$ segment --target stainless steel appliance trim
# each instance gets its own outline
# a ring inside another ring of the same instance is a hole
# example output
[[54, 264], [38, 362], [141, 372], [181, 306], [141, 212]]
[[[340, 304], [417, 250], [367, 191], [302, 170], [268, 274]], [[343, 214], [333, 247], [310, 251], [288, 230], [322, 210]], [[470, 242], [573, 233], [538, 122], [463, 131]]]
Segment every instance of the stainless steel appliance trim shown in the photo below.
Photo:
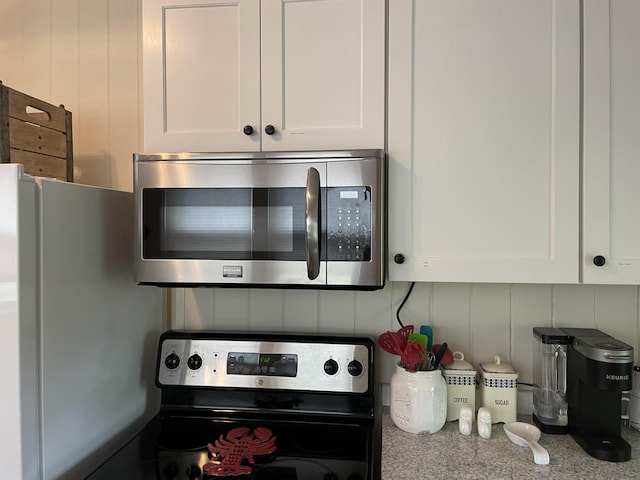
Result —
[[[181, 339], [167, 338], [162, 342], [159, 362], [158, 379], [161, 386], [243, 388], [258, 389], [274, 389], [342, 393], [366, 393], [369, 388], [369, 351], [365, 345], [298, 342], [254, 341], [241, 340], [237, 341], [209, 339]], [[296, 377], [275, 377], [263, 375], [227, 375], [227, 355], [232, 352], [260, 353], [269, 354], [298, 354], [298, 371]], [[165, 364], [165, 359], [173, 353], [180, 358], [179, 367], [170, 370]], [[187, 366], [188, 358], [197, 354], [202, 360], [201, 366], [194, 371]], [[362, 365], [362, 372], [358, 375], [354, 376], [349, 373], [349, 362], [356, 360]], [[329, 360], [334, 360], [339, 367], [333, 376], [325, 372], [324, 365]]]
[[209, 152], [159, 153], [134, 153], [134, 163], [146, 162], [169, 161], [173, 162], [178, 161], [192, 162], [201, 160], [205, 161], [220, 162], [227, 160], [234, 164], [265, 161], [270, 163], [274, 162], [307, 161], [342, 161], [346, 159], [351, 160], [361, 158], [379, 157], [384, 154], [382, 150], [374, 149], [363, 149], [359, 150], [323, 151], [295, 151], [279, 152], [227, 153]]
[[574, 338], [573, 343], [575, 350], [591, 360], [607, 363], [624, 364], [634, 362], [633, 347], [632, 347], [621, 341], [609, 336], [603, 336], [601, 337], [578, 337]]
[[144, 188], [151, 188], [274, 188], [299, 187], [304, 189], [308, 170], [312, 167], [319, 171], [322, 186], [327, 184], [326, 169], [326, 162], [317, 161], [284, 163], [274, 162], [223, 162], [219, 163], [203, 161], [167, 161], [163, 162], [151, 161], [136, 163], [134, 171], [135, 193], [140, 196]]
[[308, 279], [312, 280], [318, 277], [320, 269], [319, 232], [320, 178], [319, 173], [314, 167], [308, 168], [307, 177], [305, 203], [305, 243], [307, 270]]
[[[327, 283], [326, 271], [327, 267], [326, 262], [321, 262], [319, 276], [311, 281], [307, 276], [306, 262], [288, 261], [236, 260], [189, 260], [161, 259], [159, 260], [146, 260], [136, 262], [136, 281], [143, 283], [155, 284], [159, 283], [176, 284], [220, 284], [241, 286], [254, 284], [269, 285], [279, 285], [296, 284], [319, 288]], [[224, 277], [224, 271], [230, 271], [232, 266], [234, 271], [242, 271], [242, 277]]]

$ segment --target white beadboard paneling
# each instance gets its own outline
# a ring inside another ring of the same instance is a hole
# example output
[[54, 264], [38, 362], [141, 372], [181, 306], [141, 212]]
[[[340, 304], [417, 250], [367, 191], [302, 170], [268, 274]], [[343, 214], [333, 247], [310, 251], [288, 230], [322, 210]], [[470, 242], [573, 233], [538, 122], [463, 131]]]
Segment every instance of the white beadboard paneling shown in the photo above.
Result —
[[[355, 334], [370, 336], [374, 341], [376, 345], [376, 354], [377, 362], [375, 367], [376, 379], [379, 382], [387, 382], [394, 370], [398, 357], [391, 355], [380, 348], [377, 343], [377, 339], [380, 333], [392, 329], [397, 329], [397, 325], [391, 320], [393, 326], [389, 327], [390, 319], [395, 319], [395, 308], [392, 308], [392, 300], [395, 288], [391, 285], [387, 284], [381, 291], [369, 292], [358, 292], [355, 294], [356, 304], [356, 312], [354, 330]], [[404, 287], [405, 284], [398, 284]]]
[[169, 309], [168, 314], [168, 329], [185, 329], [185, 288], [171, 288], [173, 289], [168, 289], [169, 295], [168, 305]]
[[132, 153], [139, 150], [140, 141], [139, 94], [139, 2], [127, 0], [4, 0], [0, 4], [0, 78], [6, 85], [56, 105], [64, 104], [73, 115], [75, 182], [132, 191]]
[[54, 7], [51, 12], [51, 71], [50, 75], [51, 93], [50, 102], [56, 104], [64, 104], [66, 109], [72, 112], [74, 138], [77, 134], [76, 127], [79, 116], [77, 108], [78, 104], [79, 78], [78, 74], [79, 70], [78, 65], [79, 35], [78, 0], [55, 0]]
[[28, 94], [43, 99], [50, 99], [50, 65], [51, 59], [50, 54], [51, 32], [50, 28], [51, 14], [51, 0], [23, 0], [24, 11], [22, 19], [24, 32], [23, 45], [24, 78], [22, 80], [22, 84]]
[[389, 329], [389, 318], [393, 316], [391, 310], [391, 305], [392, 295], [394, 290], [392, 286], [387, 285], [381, 291], [365, 292], [356, 292], [355, 297], [356, 307], [354, 323], [354, 331], [360, 334], [369, 335], [376, 338], [380, 333]]
[[511, 363], [510, 301], [510, 286], [503, 284], [473, 284], [471, 290], [470, 304], [471, 312], [471, 337], [473, 345], [473, 357], [476, 363], [493, 362], [496, 354], [501, 355], [501, 361], [505, 363]]
[[463, 352], [466, 360], [474, 363], [474, 353], [471, 340], [471, 322], [470, 299], [471, 285], [467, 284], [433, 283], [433, 296], [431, 310], [432, 325], [434, 330], [434, 343], [441, 343], [446, 341], [452, 350]]
[[640, 358], [638, 354], [638, 287], [634, 286], [603, 286], [601, 285], [596, 287], [595, 294], [595, 318], [596, 328], [634, 347], [635, 360]]
[[254, 289], [250, 291], [249, 299], [250, 311], [250, 329], [254, 331], [282, 331], [284, 323], [283, 316], [284, 290], [278, 289]]
[[[533, 326], [552, 326], [552, 310], [551, 305], [552, 287], [548, 285], [511, 285], [511, 363], [518, 373], [518, 382], [527, 383], [532, 383], [533, 377]], [[517, 406], [518, 413], [530, 413], [532, 409], [532, 392], [530, 386], [518, 385]]]
[[214, 298], [213, 289], [209, 288], [192, 288], [188, 289], [184, 289], [184, 328], [188, 330], [207, 330], [213, 328], [214, 306]]
[[17, 85], [23, 85], [24, 73], [24, 66], [23, 57], [25, 54], [23, 44], [24, 33], [23, 24], [23, 5], [21, 0], [3, 0], [0, 4], [0, 79], [5, 85], [19, 89]]
[[111, 180], [110, 184], [112, 188], [133, 192], [132, 161], [132, 153], [138, 151], [139, 131], [138, 65], [139, 61], [137, 44], [138, 40], [138, 2], [129, 0], [109, 0], [108, 24], [109, 28], [108, 59], [109, 70], [108, 85], [108, 116], [109, 144], [108, 149], [110, 162]]
[[232, 288], [226, 289], [222, 288], [215, 290], [215, 295], [213, 321], [213, 328], [225, 330], [234, 330], [241, 331], [250, 329], [250, 324], [249, 320], [250, 316], [249, 299], [250, 289], [238, 289]]
[[319, 331], [322, 333], [328, 333], [351, 334], [355, 333], [354, 319], [355, 317], [355, 294], [350, 291], [320, 291], [320, 304]]
[[77, 109], [78, 121], [76, 122], [77, 130], [74, 134], [74, 161], [79, 182], [94, 185], [111, 185], [111, 173], [108, 150], [109, 122], [108, 82], [109, 76], [108, 53], [109, 38], [108, 23], [108, 0], [94, 0], [90, 2], [79, 2], [79, 17], [78, 82], [79, 100]]
[[591, 328], [595, 328], [595, 318], [594, 303], [595, 287], [582, 285], [561, 285], [553, 287], [553, 327], [570, 327]]
[[397, 363], [399, 362], [399, 357], [388, 353], [378, 347], [376, 351], [376, 377], [377, 381], [384, 384], [388, 384], [390, 381], [391, 375], [395, 372]]
[[314, 333], [318, 331], [319, 307], [319, 292], [314, 290], [284, 290], [284, 314], [283, 326], [284, 330], [297, 332]]
[[519, 374], [519, 381], [528, 383], [532, 383], [533, 359], [533, 327], [552, 327], [552, 313], [551, 309], [552, 287], [548, 285], [512, 285], [511, 290], [511, 356], [512, 364]]
[[[415, 331], [418, 332], [420, 325], [431, 325], [431, 301], [433, 284], [427, 283], [416, 282], [407, 301], [402, 308], [400, 312], [400, 318], [403, 324], [407, 325], [411, 324], [415, 326]], [[397, 282], [393, 282], [393, 301], [391, 315], [391, 325], [390, 329], [395, 329], [399, 328], [396, 316], [397, 311], [410, 288], [411, 283]]]

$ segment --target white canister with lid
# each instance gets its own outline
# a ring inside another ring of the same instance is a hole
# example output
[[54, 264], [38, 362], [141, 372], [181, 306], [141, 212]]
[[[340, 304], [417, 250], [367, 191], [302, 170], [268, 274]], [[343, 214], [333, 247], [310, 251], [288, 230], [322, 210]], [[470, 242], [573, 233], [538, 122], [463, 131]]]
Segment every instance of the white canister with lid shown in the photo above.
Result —
[[464, 359], [464, 353], [457, 351], [453, 353], [454, 362], [441, 368], [447, 385], [447, 421], [453, 421], [459, 418], [460, 407], [465, 406], [469, 406], [474, 415], [475, 414], [476, 392], [476, 371], [470, 363]]
[[390, 391], [391, 395], [390, 414], [392, 420], [396, 426], [409, 433], [435, 433], [445, 425], [447, 401], [446, 385], [439, 369], [428, 371], [415, 371], [411, 372], [398, 365], [396, 371], [392, 376], [390, 382]]
[[514, 368], [510, 365], [502, 362], [500, 356], [496, 355], [493, 363], [479, 363], [479, 402], [481, 407], [485, 407], [490, 410], [491, 414], [492, 423], [504, 422], [505, 423], [512, 422], [517, 420], [517, 381], [518, 375]]

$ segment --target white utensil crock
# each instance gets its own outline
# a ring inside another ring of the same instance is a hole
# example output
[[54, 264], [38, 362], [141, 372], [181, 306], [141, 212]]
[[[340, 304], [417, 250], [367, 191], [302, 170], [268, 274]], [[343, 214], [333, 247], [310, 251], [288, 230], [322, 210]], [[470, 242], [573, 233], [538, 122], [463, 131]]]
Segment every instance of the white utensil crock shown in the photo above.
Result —
[[410, 372], [397, 365], [396, 372], [391, 376], [390, 387], [391, 398], [390, 411], [392, 420], [396, 426], [409, 433], [434, 433], [441, 429], [446, 421], [447, 399], [447, 387], [440, 370]]

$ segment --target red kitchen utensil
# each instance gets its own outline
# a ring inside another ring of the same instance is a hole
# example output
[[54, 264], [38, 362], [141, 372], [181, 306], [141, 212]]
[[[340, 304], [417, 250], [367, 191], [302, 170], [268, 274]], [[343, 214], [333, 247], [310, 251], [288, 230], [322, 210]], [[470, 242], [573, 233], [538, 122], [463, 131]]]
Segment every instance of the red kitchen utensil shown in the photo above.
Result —
[[391, 354], [398, 355], [402, 357], [404, 350], [403, 344], [401, 339], [397, 332], [387, 331], [378, 336], [378, 343], [382, 349]]
[[441, 365], [448, 365], [453, 363], [454, 361], [453, 354], [452, 350], [446, 347], [446, 343], [442, 344], [435, 344], [433, 347], [433, 353], [437, 355], [439, 351], [442, 347], [444, 345], [446, 349], [446, 350], [443, 354], [439, 363]]
[[426, 348], [417, 341], [411, 341], [407, 343], [402, 356], [401, 363], [404, 364], [409, 371], [416, 371], [426, 355]]
[[399, 329], [399, 330], [395, 333], [401, 337], [401, 344], [403, 348], [405, 347], [408, 341], [409, 335], [413, 333], [414, 331], [414, 326], [412, 325], [406, 325]]
[[400, 356], [402, 361], [403, 354], [408, 342], [408, 338], [411, 333], [413, 333], [414, 325], [407, 325], [395, 332], [389, 331], [382, 333], [378, 338], [378, 343], [386, 352]]

